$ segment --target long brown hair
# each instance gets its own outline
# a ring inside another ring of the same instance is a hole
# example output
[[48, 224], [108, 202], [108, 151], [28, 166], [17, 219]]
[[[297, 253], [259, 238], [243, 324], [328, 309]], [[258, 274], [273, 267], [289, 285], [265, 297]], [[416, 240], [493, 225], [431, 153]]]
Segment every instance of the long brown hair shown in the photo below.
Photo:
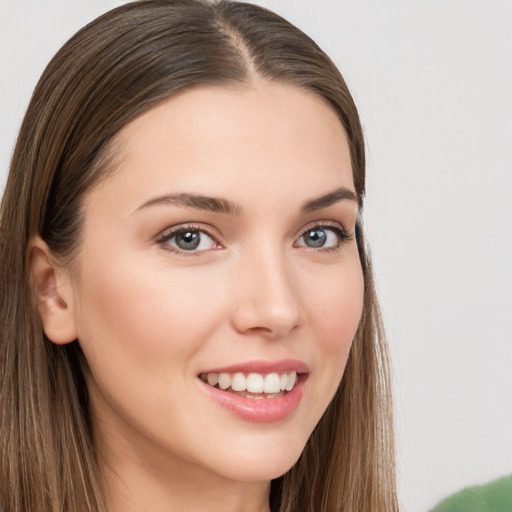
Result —
[[[92, 441], [87, 391], [82, 370], [85, 361], [77, 341], [66, 345], [54, 345], [45, 337], [33, 298], [25, 259], [30, 238], [40, 235], [60, 262], [69, 262], [80, 245], [83, 196], [108, 172], [115, 157], [115, 135], [134, 118], [180, 90], [197, 84], [250, 85], [254, 78], [295, 85], [318, 94], [335, 110], [348, 135], [355, 187], [361, 206], [365, 190], [365, 163], [364, 142], [357, 110], [341, 74], [321, 49], [301, 31], [272, 12], [253, 5], [227, 1], [212, 3], [200, 0], [146, 0], [127, 4], [102, 15], [71, 38], [50, 62], [37, 85], [20, 130], [1, 207], [0, 228], [0, 507], [9, 512], [106, 511], [104, 495]], [[329, 407], [310, 438], [299, 461], [284, 476], [272, 482], [271, 505], [273, 512], [396, 512], [391, 408], [387, 354], [362, 226], [359, 222], [356, 235], [365, 282], [365, 293], [363, 314], [341, 385]]]

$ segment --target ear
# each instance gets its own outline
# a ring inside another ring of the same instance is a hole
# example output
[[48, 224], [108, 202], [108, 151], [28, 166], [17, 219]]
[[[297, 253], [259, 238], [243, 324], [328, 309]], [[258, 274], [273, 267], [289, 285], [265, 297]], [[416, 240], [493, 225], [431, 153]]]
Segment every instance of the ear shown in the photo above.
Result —
[[73, 287], [68, 271], [57, 263], [45, 242], [39, 237], [34, 237], [30, 242], [28, 248], [28, 264], [32, 288], [36, 301], [39, 314], [41, 318], [45, 334], [51, 341], [57, 344], [64, 344], [74, 341], [77, 337], [77, 332], [73, 307]]

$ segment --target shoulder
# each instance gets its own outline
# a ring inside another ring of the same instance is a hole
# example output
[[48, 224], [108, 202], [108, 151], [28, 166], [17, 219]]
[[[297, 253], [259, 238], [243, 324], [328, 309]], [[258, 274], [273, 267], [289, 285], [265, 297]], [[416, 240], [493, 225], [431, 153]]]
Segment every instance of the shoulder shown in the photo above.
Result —
[[437, 505], [431, 512], [508, 512], [512, 511], [512, 475], [498, 479], [485, 485], [469, 487], [447, 498]]

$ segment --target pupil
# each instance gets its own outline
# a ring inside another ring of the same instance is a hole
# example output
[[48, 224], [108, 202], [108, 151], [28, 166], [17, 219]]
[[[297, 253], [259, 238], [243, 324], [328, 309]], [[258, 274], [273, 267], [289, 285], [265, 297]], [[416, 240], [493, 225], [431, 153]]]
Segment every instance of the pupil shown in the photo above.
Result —
[[307, 244], [311, 247], [321, 247], [325, 244], [327, 236], [324, 230], [320, 230], [314, 229], [316, 230], [311, 230], [308, 234], [307, 239], [308, 237]]
[[183, 232], [185, 233], [180, 233], [176, 235], [176, 243], [178, 247], [185, 250], [189, 250], [194, 249], [198, 247], [200, 242], [200, 238], [199, 233], [195, 232]]

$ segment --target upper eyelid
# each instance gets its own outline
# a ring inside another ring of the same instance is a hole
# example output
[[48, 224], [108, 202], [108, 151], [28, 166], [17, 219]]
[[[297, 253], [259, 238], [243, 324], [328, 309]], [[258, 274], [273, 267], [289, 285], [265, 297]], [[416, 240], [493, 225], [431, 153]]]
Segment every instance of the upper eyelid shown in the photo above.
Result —
[[219, 235], [218, 230], [216, 230], [211, 226], [201, 223], [185, 223], [183, 224], [179, 224], [174, 226], [170, 226], [159, 232], [155, 237], [157, 241], [161, 241], [170, 238], [175, 235], [179, 233], [187, 230], [204, 232], [209, 236], [217, 241], [222, 237]]
[[352, 233], [352, 230], [348, 229], [344, 224], [338, 221], [328, 220], [321, 220], [319, 221], [314, 221], [307, 224], [307, 225], [300, 229], [298, 236], [302, 236], [308, 231], [316, 227], [322, 227], [329, 228], [329, 227], [338, 229], [345, 233], [350, 234]]

